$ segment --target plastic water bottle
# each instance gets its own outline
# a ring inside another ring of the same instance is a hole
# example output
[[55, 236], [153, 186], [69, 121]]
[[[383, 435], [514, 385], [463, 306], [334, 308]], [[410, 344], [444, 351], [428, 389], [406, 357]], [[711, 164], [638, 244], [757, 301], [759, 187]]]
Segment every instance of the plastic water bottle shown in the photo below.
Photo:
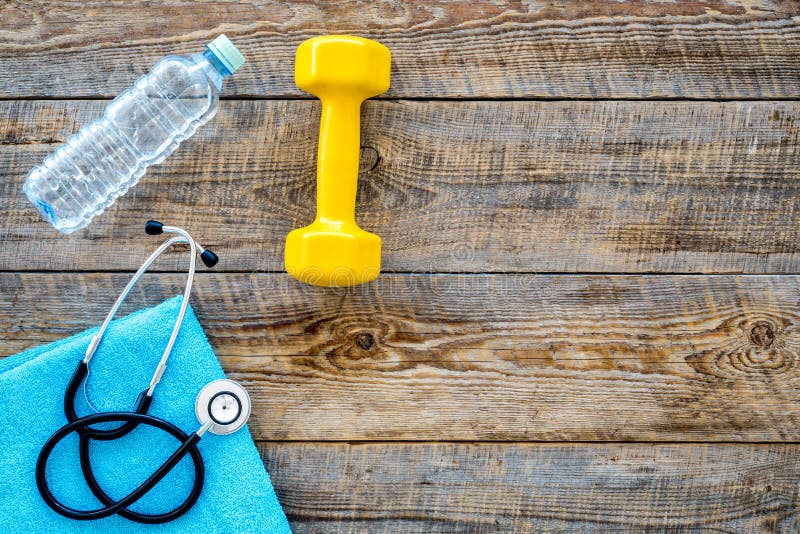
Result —
[[86, 125], [30, 172], [23, 187], [25, 194], [45, 219], [61, 232], [70, 233], [87, 226], [94, 217], [102, 212], [139, 180], [148, 166], [159, 163], [172, 153], [183, 140], [191, 136], [197, 128], [211, 119], [217, 112], [221, 87], [225, 77], [234, 73], [244, 62], [243, 56], [224, 34], [208, 44], [204, 53], [190, 56], [168, 56], [159, 61], [148, 74], [137, 80], [135, 84], [109, 103], [102, 118]]

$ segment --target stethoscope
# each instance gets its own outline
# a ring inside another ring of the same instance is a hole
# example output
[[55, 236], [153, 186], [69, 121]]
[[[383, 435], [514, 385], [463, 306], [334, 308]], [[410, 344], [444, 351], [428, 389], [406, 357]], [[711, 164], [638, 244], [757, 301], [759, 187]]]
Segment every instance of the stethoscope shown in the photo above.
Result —
[[[145, 226], [146, 234], [155, 235], [165, 232], [177, 234], [166, 241], [143, 263], [115, 302], [98, 331], [92, 339], [66, 387], [64, 399], [64, 411], [68, 422], [47, 440], [41, 450], [36, 463], [36, 481], [38, 489], [47, 505], [61, 515], [78, 520], [95, 520], [116, 514], [135, 522], [153, 524], [169, 522], [184, 514], [195, 504], [203, 488], [205, 472], [202, 458], [197, 444], [206, 432], [219, 435], [231, 434], [244, 426], [250, 414], [251, 402], [246, 390], [235, 381], [224, 379], [212, 381], [199, 392], [195, 404], [195, 413], [201, 425], [197, 431], [189, 435], [172, 423], [147, 413], [152, 403], [154, 390], [164, 374], [166, 363], [177, 337], [185, 315], [194, 278], [197, 253], [206, 266], [213, 267], [219, 260], [213, 252], [202, 247], [183, 229], [164, 225], [156, 221], [148, 221]], [[88, 365], [97, 350], [112, 319], [130, 291], [153, 262], [167, 249], [176, 243], [187, 243], [191, 250], [190, 263], [181, 306], [169, 340], [148, 387], [139, 394], [131, 411], [105, 412], [79, 417], [74, 409], [77, 390], [83, 385], [85, 393], [85, 380], [89, 371]], [[120, 439], [140, 425], [146, 425], [168, 432], [181, 443], [177, 450], [146, 480], [126, 496], [115, 501], [100, 486], [93, 472], [89, 450], [90, 440], [107, 441]], [[81, 469], [88, 486], [104, 507], [93, 510], [78, 510], [64, 505], [53, 494], [47, 482], [45, 471], [50, 454], [58, 443], [73, 432], [79, 435], [79, 453]], [[159, 514], [146, 514], [133, 511], [128, 508], [158, 484], [187, 454], [191, 457], [194, 468], [194, 481], [191, 491], [182, 504], [170, 511]], [[104, 423], [123, 423], [112, 429], [99, 429], [92, 426]]]

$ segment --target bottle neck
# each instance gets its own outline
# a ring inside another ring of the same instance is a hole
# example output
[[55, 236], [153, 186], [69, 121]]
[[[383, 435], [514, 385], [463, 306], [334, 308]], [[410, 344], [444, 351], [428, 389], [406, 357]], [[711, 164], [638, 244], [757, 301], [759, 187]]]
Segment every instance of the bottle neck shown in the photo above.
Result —
[[211, 50], [207, 48], [203, 53], [203, 57], [213, 68], [220, 76], [221, 79], [232, 74], [228, 69]]
[[230, 75], [229, 70], [207, 49], [203, 54], [195, 54], [191, 56], [195, 65], [195, 68], [199, 68], [213, 85], [216, 87], [217, 91], [221, 90], [223, 84], [224, 78]]

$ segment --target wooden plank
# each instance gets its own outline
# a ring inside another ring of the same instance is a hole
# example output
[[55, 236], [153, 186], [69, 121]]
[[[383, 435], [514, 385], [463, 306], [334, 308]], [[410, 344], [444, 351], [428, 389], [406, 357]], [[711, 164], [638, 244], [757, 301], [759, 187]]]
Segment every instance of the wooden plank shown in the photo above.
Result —
[[[790, 273], [800, 271], [800, 212], [795, 208], [800, 191], [800, 102], [394, 102], [367, 103], [364, 111], [363, 160], [357, 216], [363, 226], [383, 237], [384, 271], [425, 272], [719, 272]], [[116, 206], [81, 233], [64, 238], [36, 216], [19, 189], [25, 175], [74, 130], [101, 113], [102, 102], [0, 102], [0, 163], [8, 178], [0, 183], [4, 222], [0, 230], [0, 270], [134, 270], [153, 245], [140, 235], [144, 219], [159, 218], [188, 228], [224, 258], [218, 269], [237, 271], [281, 271], [285, 234], [314, 218], [315, 156], [319, 108], [314, 101], [225, 101], [218, 117], [162, 164], [155, 167]], [[161, 269], [183, 269], [183, 256], [159, 263]]]
[[800, 477], [800, 448], [796, 445], [759, 445], [545, 444], [419, 444], [397, 443], [365, 444], [263, 443], [259, 446], [277, 493], [295, 532], [633, 532], [796, 532], [799, 526], [797, 484]]
[[796, 98], [800, 96], [800, 4], [795, 0], [697, 0], [678, 2], [628, 0], [609, 2], [547, 0], [535, 3], [487, 0], [417, 2], [281, 2], [222, 0], [102, 1], [80, 2], [40, 0], [0, 4], [0, 98], [115, 96], [163, 55], [195, 53], [220, 32], [226, 32], [243, 51], [248, 63], [225, 87], [226, 96], [306, 96], [293, 85], [294, 48], [306, 38], [327, 33], [352, 33], [385, 42], [393, 54], [393, 78], [388, 97], [461, 98], [521, 97], [526, 98]]
[[[254, 415], [251, 428], [256, 439], [302, 440], [800, 441], [800, 276], [684, 276], [384, 275], [375, 283], [344, 291], [304, 286], [285, 275], [200, 274], [192, 303], [227, 373], [246, 384], [254, 396]], [[4, 356], [99, 324], [129, 275], [103, 273], [66, 274], [0, 274], [0, 348]], [[156, 303], [183, 290], [183, 277], [177, 274], [153, 274], [131, 296], [130, 310]]]

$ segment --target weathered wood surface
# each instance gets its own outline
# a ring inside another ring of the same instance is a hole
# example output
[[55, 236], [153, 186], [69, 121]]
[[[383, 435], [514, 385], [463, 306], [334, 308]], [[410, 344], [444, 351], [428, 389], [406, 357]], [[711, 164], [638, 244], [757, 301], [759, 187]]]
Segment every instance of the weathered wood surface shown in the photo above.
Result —
[[607, 2], [566, 1], [520, 2], [480, 0], [465, 2], [308, 2], [166, 0], [142, 3], [119, 0], [83, 2], [5, 0], [0, 5], [0, 97], [115, 96], [166, 53], [195, 53], [220, 32], [227, 33], [243, 51], [248, 63], [225, 87], [226, 96], [307, 97], [293, 85], [294, 48], [305, 38], [328, 33], [351, 33], [380, 40], [393, 51], [393, 77], [389, 97], [459, 98], [463, 97], [626, 98], [680, 97], [695, 98], [797, 98], [800, 94], [800, 3], [794, 0], [623, 1]]
[[[713, 272], [788, 273], [800, 271], [800, 212], [795, 208], [800, 191], [800, 102], [369, 102], [364, 109], [363, 166], [357, 212], [363, 226], [384, 238], [383, 271], [426, 272]], [[100, 115], [104, 103], [89, 101], [0, 102], [0, 165], [6, 177], [0, 184], [0, 270], [134, 270], [153, 247], [153, 241], [140, 238], [143, 221], [151, 217], [186, 226], [224, 258], [217, 269], [229, 271], [282, 271], [284, 235], [313, 220], [318, 104], [311, 101], [225, 101], [217, 118], [186, 143], [163, 164], [152, 168], [139, 184], [86, 230], [65, 238], [40, 219], [20, 191], [26, 173], [83, 123]], [[161, 263], [161, 269], [184, 269], [184, 257]]]
[[[254, 409], [251, 428], [256, 439], [285, 440], [505, 440], [652, 441], [800, 441], [800, 313], [800, 276], [682, 276], [384, 275], [374, 284], [338, 291], [301, 285], [286, 275], [202, 274], [198, 277], [193, 303], [202, 325], [229, 375], [245, 383], [253, 395]], [[100, 322], [129, 276], [121, 273], [47, 274], [0, 274], [0, 349], [6, 355], [83, 330]], [[177, 274], [150, 274], [131, 296], [129, 310], [152, 304], [182, 291], [183, 277]]]
[[546, 444], [429, 444], [383, 443], [370, 444], [260, 443], [261, 452], [281, 502], [296, 532], [582, 532], [734, 532], [741, 533], [796, 532], [800, 527], [797, 486], [800, 449], [797, 445], [758, 445]]
[[[151, 217], [186, 226], [224, 258], [216, 273], [199, 274], [192, 304], [227, 372], [250, 388], [255, 403], [251, 430], [296, 532], [442, 532], [648, 531], [800, 532], [797, 483], [800, 470], [800, 247], [800, 2], [795, 0], [585, 1], [294, 2], [187, 0], [85, 2], [0, 0], [0, 288], [0, 358], [99, 324], [129, 275], [102, 271], [135, 270], [159, 240], [141, 236], [142, 221]], [[20, 191], [26, 173], [157, 60], [168, 53], [194, 53], [221, 31], [227, 33], [247, 56], [247, 65], [226, 84], [220, 115], [86, 230], [65, 238], [38, 219]], [[393, 53], [392, 89], [364, 107], [359, 222], [384, 238], [384, 272], [376, 283], [343, 291], [302, 286], [281, 272], [284, 235], [312, 218], [319, 104], [293, 84], [293, 50], [304, 38], [332, 32], [370, 36], [388, 45]], [[124, 311], [155, 304], [182, 290], [182, 274], [147, 274]], [[184, 253], [173, 252], [156, 264], [161, 271], [183, 270]], [[742, 272], [769, 276], [676, 274]]]

